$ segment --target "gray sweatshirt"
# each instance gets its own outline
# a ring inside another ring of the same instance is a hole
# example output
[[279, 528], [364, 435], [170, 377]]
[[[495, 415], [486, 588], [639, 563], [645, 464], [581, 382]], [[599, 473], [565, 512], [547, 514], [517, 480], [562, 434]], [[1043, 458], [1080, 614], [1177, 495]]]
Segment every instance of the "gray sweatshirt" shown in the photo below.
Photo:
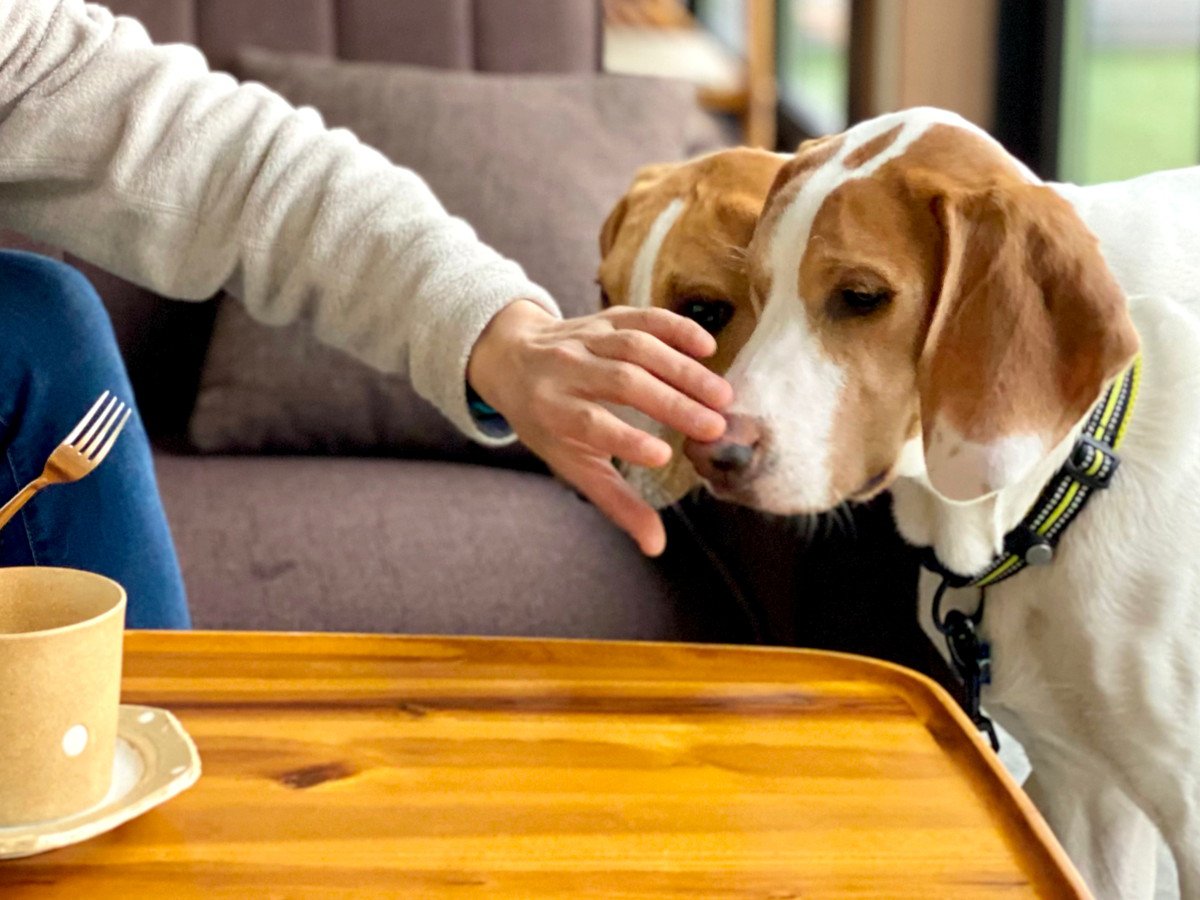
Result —
[[448, 215], [419, 176], [392, 164], [344, 130], [328, 130], [315, 110], [294, 108], [269, 90], [209, 71], [199, 51], [183, 45], [154, 46], [139, 23], [77, 0], [0, 0], [0, 224], [50, 243], [165, 296], [198, 301], [223, 288], [241, 299], [253, 317], [271, 325], [309, 319], [317, 337], [383, 371], [407, 373], [415, 388], [466, 433], [486, 444], [505, 442], [478, 430], [465, 403], [465, 368], [472, 346], [490, 318], [514, 298], [532, 299], [558, 315], [554, 301], [516, 265], [480, 242], [466, 223]]

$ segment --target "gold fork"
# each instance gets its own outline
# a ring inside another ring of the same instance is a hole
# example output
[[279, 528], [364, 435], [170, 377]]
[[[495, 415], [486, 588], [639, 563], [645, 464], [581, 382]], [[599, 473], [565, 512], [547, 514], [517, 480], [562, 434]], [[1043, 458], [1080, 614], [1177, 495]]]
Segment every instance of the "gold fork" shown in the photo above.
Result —
[[132, 410], [105, 391], [71, 432], [52, 452], [40, 476], [29, 483], [0, 509], [0, 528], [4, 527], [33, 496], [47, 486], [78, 481], [94, 470], [108, 455], [126, 423]]

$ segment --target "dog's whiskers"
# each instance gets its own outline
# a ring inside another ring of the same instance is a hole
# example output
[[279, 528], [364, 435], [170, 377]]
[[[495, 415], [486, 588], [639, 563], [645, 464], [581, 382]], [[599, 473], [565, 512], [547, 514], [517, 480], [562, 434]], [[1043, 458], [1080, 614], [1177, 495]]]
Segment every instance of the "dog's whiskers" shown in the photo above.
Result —
[[732, 244], [723, 243], [720, 248], [721, 252], [725, 255], [726, 261], [739, 273], [747, 271], [748, 267], [748, 253], [746, 248]]
[[797, 538], [805, 543], [811, 542], [815, 535], [818, 526], [821, 522], [822, 517], [812, 513], [798, 513], [784, 518], [795, 532]]
[[852, 539], [857, 540], [857, 534], [856, 527], [852, 510], [848, 502], [845, 501], [832, 508], [829, 512], [831, 518], [837, 525], [842, 534], [848, 536]]

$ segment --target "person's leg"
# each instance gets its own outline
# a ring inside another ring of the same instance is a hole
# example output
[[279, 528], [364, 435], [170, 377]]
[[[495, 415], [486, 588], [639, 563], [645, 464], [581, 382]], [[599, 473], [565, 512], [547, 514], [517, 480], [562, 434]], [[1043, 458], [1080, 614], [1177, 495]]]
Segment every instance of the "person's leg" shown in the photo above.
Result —
[[[108, 317], [94, 289], [79, 272], [57, 261], [27, 253], [0, 250], [0, 504], [40, 473], [48, 456], [105, 389], [132, 406], [133, 396]], [[95, 471], [78, 483], [44, 489], [0, 533], [0, 566], [37, 565], [70, 567], [97, 572], [122, 583], [128, 594], [127, 626], [137, 628], [187, 628], [190, 623], [181, 575], [157, 488], [146, 434], [136, 408], [109, 456]]]

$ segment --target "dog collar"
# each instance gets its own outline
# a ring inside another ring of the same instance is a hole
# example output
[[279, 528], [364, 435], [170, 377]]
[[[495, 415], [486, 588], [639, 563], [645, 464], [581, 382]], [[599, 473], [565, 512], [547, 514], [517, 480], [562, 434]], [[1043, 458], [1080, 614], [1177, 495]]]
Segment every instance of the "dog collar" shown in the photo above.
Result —
[[1140, 355], [1097, 403], [1066, 461], [1051, 479], [1023, 521], [1004, 537], [1004, 550], [983, 571], [972, 577], [960, 576], [943, 566], [931, 547], [926, 549], [923, 565], [944, 579], [949, 587], [991, 587], [1015, 575], [1026, 567], [1050, 564], [1063, 534], [1095, 493], [1108, 487], [1121, 462], [1117, 452], [1123, 440], [1137, 398], [1141, 372]]
[[[991, 683], [991, 647], [977, 633], [985, 611], [986, 589], [1017, 574], [1026, 567], [1051, 564], [1059, 540], [1093, 494], [1108, 487], [1121, 461], [1116, 452], [1123, 439], [1136, 401], [1141, 375], [1141, 357], [1137, 357], [1093, 409], [1066, 462], [1051, 479], [1023, 521], [1004, 537], [1004, 550], [985, 570], [972, 577], [961, 576], [943, 567], [930, 546], [925, 552], [923, 566], [941, 577], [931, 608], [933, 622], [946, 639], [952, 665], [963, 684], [965, 710], [975, 725], [988, 735], [993, 749], [999, 750], [999, 741], [991, 721], [981, 710], [981, 686]], [[979, 605], [971, 615], [955, 608], [942, 615], [942, 602], [947, 588], [979, 587]]]

